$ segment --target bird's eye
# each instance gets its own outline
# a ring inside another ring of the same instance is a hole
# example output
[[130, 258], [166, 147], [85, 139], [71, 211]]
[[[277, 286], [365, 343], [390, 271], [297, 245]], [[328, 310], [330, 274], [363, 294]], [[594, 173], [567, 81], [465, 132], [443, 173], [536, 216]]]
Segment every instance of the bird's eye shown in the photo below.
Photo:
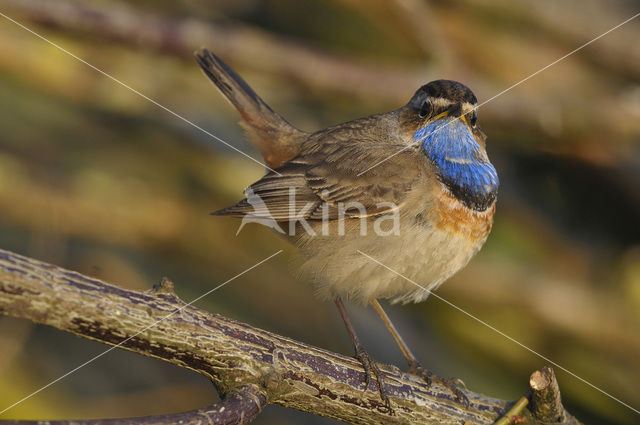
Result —
[[429, 101], [425, 101], [422, 105], [420, 110], [419, 117], [423, 119], [430, 115], [432, 110], [432, 106], [430, 102]]
[[472, 127], [474, 128], [476, 127], [477, 119], [477, 111], [474, 110], [470, 121]]

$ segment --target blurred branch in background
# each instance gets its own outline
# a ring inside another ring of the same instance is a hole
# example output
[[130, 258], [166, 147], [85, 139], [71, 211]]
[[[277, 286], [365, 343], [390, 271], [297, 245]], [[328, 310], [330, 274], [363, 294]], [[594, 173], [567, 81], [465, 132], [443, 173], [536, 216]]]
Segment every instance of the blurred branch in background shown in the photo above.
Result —
[[386, 69], [308, 47], [291, 39], [239, 23], [217, 23], [194, 18], [177, 19], [139, 10], [130, 4], [112, 2], [105, 4], [87, 3], [74, 0], [62, 0], [54, 4], [46, 0], [2, 0], [8, 11], [29, 21], [60, 30], [92, 35], [113, 41], [191, 59], [195, 50], [205, 46], [232, 62], [251, 64], [260, 63], [260, 71], [281, 73], [307, 85], [349, 92], [366, 96], [372, 87], [377, 87], [377, 95], [397, 100], [399, 95], [412, 92], [423, 80], [424, 70], [414, 70], [413, 74], [404, 69]]
[[[531, 55], [524, 56], [518, 70], [504, 68], [507, 64], [523, 54], [499, 39], [490, 51], [480, 46], [483, 40], [468, 39], [461, 43], [445, 43], [465, 35], [447, 27], [455, 22], [434, 16], [437, 9], [416, 1], [398, 0], [395, 8], [378, 1], [363, 3], [342, 0], [351, 7], [367, 15], [390, 13], [410, 27], [423, 50], [435, 56], [429, 65], [391, 65], [350, 58], [308, 46], [292, 39], [240, 23], [208, 21], [193, 17], [173, 18], [139, 9], [129, 4], [112, 1], [107, 3], [88, 3], [75, 0], [61, 0], [54, 3], [46, 0], [2, 0], [5, 9], [16, 17], [71, 34], [88, 35], [149, 50], [190, 59], [196, 49], [205, 46], [230, 62], [259, 68], [260, 72], [275, 73], [307, 87], [337, 91], [363, 98], [373, 97], [401, 104], [422, 84], [443, 74], [465, 82], [484, 98], [488, 98], [547, 64], [543, 58], [536, 63]], [[620, 44], [633, 46], [635, 38], [632, 33], [621, 40], [602, 40], [580, 53], [581, 58], [592, 64], [597, 57], [596, 65], [581, 70], [582, 77], [591, 81], [590, 90], [604, 94], [602, 102], [574, 105], [580, 109], [580, 114], [571, 114], [565, 118], [556, 115], [562, 93], [570, 103], [572, 85], [560, 87], [548, 98], [546, 92], [510, 93], [504, 106], [498, 108], [488, 105], [482, 111], [490, 119], [495, 119], [506, 127], [525, 126], [547, 133], [552, 139], [558, 136], [558, 119], [577, 140], [564, 140], [564, 144], [544, 143], [544, 149], [584, 160], [609, 163], [620, 153], [619, 149], [602, 151], [602, 147], [588, 143], [596, 134], [584, 135], [579, 129], [584, 119], [606, 116], [593, 122], [592, 130], [602, 133], [627, 129], [640, 132], [640, 119], [634, 124], [629, 122], [625, 109], [626, 99], [621, 99], [623, 108], [610, 109], [605, 106], [617, 97], [616, 81], [602, 81], [599, 77], [603, 66], [636, 80], [640, 78], [640, 56], [632, 50], [617, 49]], [[504, 2], [499, 6], [488, 6], [470, 0], [459, 3], [460, 10], [490, 16], [492, 20], [505, 20], [508, 15], [518, 17], [509, 24], [526, 27], [557, 28], [557, 16], [537, 6], [533, 15], [528, 8]], [[563, 21], [563, 27], [573, 30], [548, 32], [556, 58], [603, 32]], [[504, 86], [471, 70], [477, 66], [487, 69], [499, 67], [506, 78]], [[542, 50], [548, 43], [541, 40], [528, 40], [525, 36], [525, 42], [531, 44], [529, 51]], [[457, 58], [469, 56], [466, 63]], [[554, 117], [543, 115], [548, 110]], [[459, 51], [458, 44], [468, 50]]]
[[[382, 368], [393, 411], [389, 411], [376, 388], [360, 388], [366, 377], [360, 363], [355, 359], [316, 348], [186, 305], [174, 293], [173, 283], [165, 279], [150, 292], [143, 293], [126, 290], [74, 272], [0, 249], [0, 314], [27, 319], [81, 336], [189, 368], [210, 378], [224, 398], [218, 405], [183, 414], [144, 418], [136, 423], [147, 424], [195, 423], [200, 419], [207, 419], [214, 424], [239, 424], [251, 421], [262, 409], [267, 401], [353, 424], [428, 423], [455, 425], [468, 421], [477, 425], [495, 423], [513, 404], [464, 390], [471, 404], [464, 409], [447, 388], [436, 385], [427, 388], [421, 379], [401, 372], [398, 368], [389, 366]], [[561, 405], [555, 377], [546, 369], [546, 380], [532, 378], [534, 394], [546, 391], [544, 396], [534, 396], [536, 417], [522, 409], [526, 403], [517, 403], [517, 414], [526, 417], [531, 425], [547, 423], [551, 411], [558, 425], [580, 425]], [[86, 424], [129, 424], [138, 421], [133, 419], [86, 421]], [[25, 424], [34, 422], [8, 421], [7, 424]]]

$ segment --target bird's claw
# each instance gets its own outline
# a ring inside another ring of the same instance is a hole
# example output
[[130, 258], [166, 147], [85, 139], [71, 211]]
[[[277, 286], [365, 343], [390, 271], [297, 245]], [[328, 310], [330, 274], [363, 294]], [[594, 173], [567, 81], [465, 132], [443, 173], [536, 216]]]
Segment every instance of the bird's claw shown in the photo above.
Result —
[[431, 372], [423, 368], [419, 363], [416, 363], [411, 365], [408, 371], [410, 374], [421, 377], [427, 385], [427, 387], [431, 387], [432, 383], [432, 380], [435, 375]]
[[436, 381], [451, 391], [457, 401], [466, 408], [469, 408], [470, 402], [468, 398], [458, 386], [460, 381], [456, 379], [450, 379], [440, 378], [420, 365], [418, 362], [410, 366], [409, 373], [421, 377], [429, 388], [435, 380]]
[[372, 371], [375, 376], [378, 386], [379, 393], [381, 398], [389, 412], [393, 415], [393, 409], [391, 405], [381, 373], [377, 365], [362, 346], [358, 344], [356, 348], [355, 358], [359, 360], [364, 369], [365, 375], [365, 389], [368, 389], [371, 379]]

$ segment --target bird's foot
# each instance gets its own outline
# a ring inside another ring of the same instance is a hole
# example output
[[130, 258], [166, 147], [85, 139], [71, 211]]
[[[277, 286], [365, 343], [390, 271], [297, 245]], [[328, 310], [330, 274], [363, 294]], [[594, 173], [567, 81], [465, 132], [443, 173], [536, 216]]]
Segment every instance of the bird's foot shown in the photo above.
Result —
[[382, 376], [377, 364], [374, 362], [364, 348], [358, 343], [355, 348], [355, 358], [359, 360], [363, 367], [365, 372], [365, 389], [368, 389], [373, 374], [377, 380], [380, 397], [391, 414], [393, 414], [393, 409], [390, 402]]
[[458, 402], [466, 408], [469, 408], [470, 403], [468, 398], [459, 387], [460, 380], [440, 378], [426, 369], [418, 362], [410, 364], [409, 373], [421, 377], [426, 383], [430, 387], [434, 381], [439, 383], [451, 391]]

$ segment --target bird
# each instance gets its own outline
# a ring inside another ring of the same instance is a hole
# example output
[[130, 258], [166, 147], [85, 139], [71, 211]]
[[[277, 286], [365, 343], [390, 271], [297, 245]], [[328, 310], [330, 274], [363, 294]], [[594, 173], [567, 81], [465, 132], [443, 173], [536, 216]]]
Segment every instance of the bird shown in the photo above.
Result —
[[424, 301], [430, 293], [468, 263], [484, 244], [492, 228], [499, 184], [498, 174], [486, 153], [486, 136], [477, 123], [478, 102], [472, 91], [462, 83], [450, 80], [436, 80], [419, 87], [406, 104], [394, 110], [346, 122], [313, 132], [297, 129], [265, 103], [233, 69], [211, 51], [203, 48], [195, 53], [196, 60], [206, 75], [240, 114], [247, 139], [259, 150], [266, 164], [265, 175], [245, 190], [245, 199], [211, 214], [240, 218], [248, 222], [261, 220], [298, 248], [294, 269], [299, 276], [311, 282], [319, 299], [335, 302], [355, 349], [355, 356], [364, 368], [366, 389], [375, 374], [380, 396], [388, 408], [392, 409], [379, 367], [363, 347], [347, 314], [343, 299], [373, 307], [393, 337], [410, 366], [408, 372], [420, 376], [430, 385], [436, 380], [449, 389], [456, 400], [468, 407], [470, 401], [454, 380], [441, 378], [424, 368], [400, 335], [379, 302], [404, 303]]

